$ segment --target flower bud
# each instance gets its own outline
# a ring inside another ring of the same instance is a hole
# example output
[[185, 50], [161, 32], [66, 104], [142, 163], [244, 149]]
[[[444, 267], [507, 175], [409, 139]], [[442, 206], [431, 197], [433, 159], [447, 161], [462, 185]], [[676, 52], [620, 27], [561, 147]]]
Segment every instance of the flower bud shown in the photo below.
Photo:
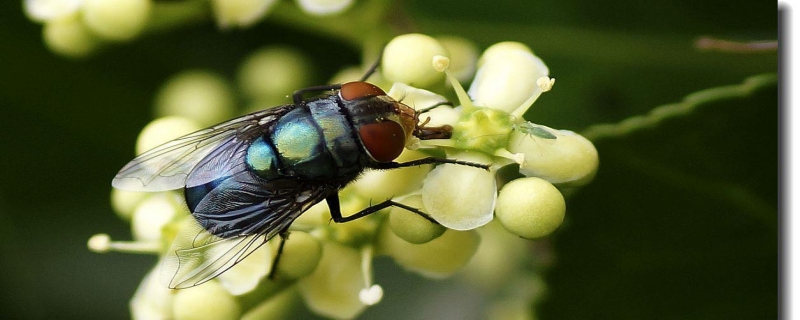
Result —
[[172, 310], [174, 298], [173, 292], [160, 282], [159, 277], [159, 269], [161, 264], [159, 263], [143, 279], [133, 296], [130, 302], [130, 306], [131, 314], [134, 319], [167, 319], [172, 318]]
[[598, 154], [593, 144], [581, 135], [565, 130], [555, 130], [542, 126], [535, 125], [544, 129], [555, 137], [548, 139], [532, 134], [530, 130], [524, 129], [515, 130], [510, 136], [508, 150], [514, 153], [524, 153], [524, 160], [520, 167], [520, 171], [523, 175], [539, 177], [560, 186], [578, 186], [586, 184], [592, 180], [596, 173], [599, 163]]
[[[288, 234], [289, 236], [284, 245], [284, 249], [278, 262], [278, 265], [272, 267], [276, 268], [275, 273], [279, 278], [299, 279], [308, 275], [316, 269], [322, 256], [322, 245], [319, 240], [304, 232], [294, 231]], [[275, 244], [280, 244], [280, 239], [276, 239]], [[277, 246], [275, 250], [277, 253]]]
[[179, 215], [185, 210], [177, 200], [173, 198], [176, 195], [169, 193], [154, 194], [142, 201], [137, 207], [132, 215], [131, 222], [132, 232], [135, 239], [140, 240], [162, 240], [162, 228]]
[[331, 15], [335, 14], [340, 13], [348, 9], [352, 4], [354, 0], [296, 0], [301, 9], [308, 14], [320, 16], [327, 15]]
[[530, 239], [542, 237], [548, 235], [562, 223], [566, 208], [564, 198], [558, 189], [548, 182], [539, 178], [529, 177], [514, 180], [503, 187], [499, 195], [495, 212], [498, 220], [508, 231], [521, 237]]
[[478, 233], [474, 230], [465, 231], [447, 230], [439, 237], [423, 244], [412, 244], [396, 236], [387, 226], [380, 231], [379, 246], [380, 252], [394, 258], [398, 264], [406, 269], [431, 278], [443, 278], [451, 275], [466, 265], [477, 250], [480, 240]]
[[470, 81], [475, 72], [475, 68], [478, 55], [478, 50], [472, 42], [460, 37], [438, 37], [437, 39], [449, 54], [451, 62], [448, 69], [459, 81], [464, 82]]
[[218, 26], [223, 29], [234, 27], [248, 27], [256, 23], [265, 16], [268, 11], [276, 2], [276, 0], [212, 0], [212, 4], [214, 13]]
[[25, 0], [23, 3], [25, 13], [31, 21], [43, 22], [68, 16], [76, 12], [80, 9], [83, 0]]
[[129, 40], [137, 36], [144, 28], [148, 20], [152, 4], [150, 0], [116, 0], [112, 1], [104, 0], [84, 0], [83, 11], [83, 20], [85, 24], [101, 37], [108, 40], [119, 41]]
[[239, 305], [233, 296], [217, 281], [210, 281], [201, 285], [189, 288], [179, 290], [174, 294], [173, 316], [175, 320], [194, 319], [215, 319], [219, 320], [232, 319], [239, 319], [241, 312]]
[[[425, 208], [424, 212], [429, 213], [432, 218], [447, 228], [458, 230], [474, 229], [487, 223], [491, 220], [497, 193], [494, 173], [483, 169], [460, 165], [444, 164], [436, 167], [425, 180], [422, 189], [422, 200]], [[465, 152], [448, 157], [456, 159], [478, 163], [488, 164], [492, 161], [488, 156], [478, 153], [469, 153]]]
[[[357, 180], [352, 185], [353, 191], [363, 198], [371, 200], [371, 203], [375, 204], [394, 197], [406, 194], [419, 188], [428, 173], [431, 169], [432, 165], [423, 165], [419, 166], [409, 167], [393, 170], [370, 170], [366, 172]], [[427, 155], [420, 152], [406, 149], [401, 154], [395, 161], [400, 163], [418, 159], [425, 157]]]
[[361, 256], [358, 251], [352, 248], [328, 241], [324, 243], [322, 257], [315, 271], [299, 281], [298, 286], [307, 306], [314, 312], [327, 317], [345, 319], [354, 318], [364, 310], [365, 306], [359, 298], [359, 293], [364, 288], [363, 277], [360, 271], [362, 262]]
[[50, 50], [63, 55], [73, 57], [81, 57], [86, 56], [91, 53], [100, 45], [100, 41], [96, 37], [80, 20], [78, 14], [72, 14], [47, 21], [44, 26], [43, 31], [43, 38], [45, 43]]
[[396, 37], [387, 44], [384, 51], [382, 61], [382, 68], [384, 76], [389, 80], [395, 82], [402, 82], [417, 87], [429, 87], [444, 81], [444, 74], [435, 70], [430, 63], [435, 55], [447, 55], [446, 51], [439, 42], [433, 38], [426, 35], [418, 34], [407, 34]]
[[505, 44], [489, 47], [481, 58], [480, 66], [473, 82], [468, 92], [475, 105], [488, 107], [505, 111], [509, 113], [519, 108], [533, 96], [542, 93], [537, 81], [540, 77], [548, 75], [549, 71], [543, 62], [529, 51], [523, 50], [517, 45]]
[[248, 56], [241, 65], [239, 71], [239, 85], [246, 96], [252, 99], [268, 100], [278, 98], [285, 98], [300, 88], [308, 87], [308, 75], [311, 71], [310, 64], [303, 52], [291, 47], [275, 46], [260, 49]]
[[164, 117], [153, 120], [143, 128], [138, 137], [136, 144], [136, 154], [140, 154], [171, 140], [201, 129], [201, 127], [194, 122], [185, 118], [179, 117]]
[[232, 92], [226, 81], [216, 74], [207, 71], [194, 70], [185, 71], [174, 76], [167, 81], [160, 90], [155, 100], [155, 112], [157, 116], [181, 116], [192, 120], [204, 127], [213, 125], [231, 118], [235, 113], [236, 106]]
[[[268, 275], [271, 269], [275, 254], [269, 245], [264, 244], [250, 253], [247, 258], [242, 260], [223, 273], [217, 278], [220, 284], [231, 294], [236, 296], [244, 294], [249, 292], [256, 288], [261, 281]], [[226, 250], [231, 250], [230, 246], [211, 247], [207, 256], [214, 257], [222, 257], [226, 255]], [[239, 247], [238, 245], [236, 250], [244, 250], [244, 242]], [[255, 239], [260, 243], [261, 239]]]
[[[416, 213], [397, 207], [392, 207], [388, 220], [389, 226], [393, 233], [404, 240], [414, 244], [420, 244], [428, 242], [440, 236], [445, 232], [446, 228], [438, 224], [432, 222]], [[423, 208], [422, 199], [421, 195], [412, 195], [396, 201], [415, 208]]]
[[118, 216], [126, 220], [130, 220], [134, 211], [145, 198], [146, 198], [153, 193], [130, 191], [113, 188], [111, 192], [111, 204], [113, 209]]

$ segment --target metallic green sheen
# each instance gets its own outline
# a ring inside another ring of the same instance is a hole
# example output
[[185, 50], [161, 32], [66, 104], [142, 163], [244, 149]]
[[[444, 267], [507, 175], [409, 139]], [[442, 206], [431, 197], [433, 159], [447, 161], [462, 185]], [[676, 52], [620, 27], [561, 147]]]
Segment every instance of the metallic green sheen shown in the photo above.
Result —
[[270, 178], [276, 176], [278, 173], [277, 155], [273, 147], [261, 136], [254, 141], [248, 148], [246, 156], [246, 163], [251, 169], [255, 170], [258, 175], [264, 178]]
[[359, 165], [359, 147], [353, 136], [352, 128], [344, 115], [336, 108], [325, 107], [323, 104], [320, 108], [315, 108], [312, 114], [315, 121], [323, 132], [323, 139], [328, 150], [335, 161], [340, 171]]
[[335, 176], [337, 173], [335, 165], [326, 147], [321, 130], [314, 121], [308, 110], [304, 108], [296, 108], [279, 119], [271, 136], [272, 141], [277, 149], [287, 175], [309, 178], [322, 178]]

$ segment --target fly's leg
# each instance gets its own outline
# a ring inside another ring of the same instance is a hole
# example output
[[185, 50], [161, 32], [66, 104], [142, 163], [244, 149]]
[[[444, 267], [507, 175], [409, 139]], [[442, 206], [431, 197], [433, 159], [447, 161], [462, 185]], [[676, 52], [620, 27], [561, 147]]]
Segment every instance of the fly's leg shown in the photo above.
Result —
[[381, 162], [372, 164], [371, 167], [377, 169], [393, 169], [407, 167], [418, 166], [428, 164], [452, 164], [468, 166], [483, 169], [489, 171], [490, 165], [483, 164], [452, 159], [429, 157], [402, 163], [392, 162], [381, 163]]
[[405, 205], [401, 203], [395, 202], [390, 199], [364, 209], [346, 217], [342, 216], [341, 209], [339, 205], [339, 199], [337, 193], [326, 198], [326, 201], [329, 207], [332, 219], [337, 223], [342, 223], [355, 220], [366, 216], [388, 207], [395, 206], [412, 212], [419, 215], [437, 225], [439, 223], [432, 218], [426, 213], [416, 208]]
[[280, 242], [277, 253], [273, 261], [270, 272], [269, 271], [268, 278], [271, 280], [275, 280], [277, 267], [283, 252], [286, 242], [288, 238], [289, 234], [288, 230], [284, 230], [279, 233], [280, 238]]

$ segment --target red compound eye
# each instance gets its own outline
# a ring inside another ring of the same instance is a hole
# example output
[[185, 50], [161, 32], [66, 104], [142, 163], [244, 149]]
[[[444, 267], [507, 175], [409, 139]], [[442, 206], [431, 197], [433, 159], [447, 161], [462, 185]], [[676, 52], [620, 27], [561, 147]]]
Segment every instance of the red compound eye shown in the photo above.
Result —
[[375, 96], [386, 95], [384, 91], [378, 87], [372, 84], [365, 82], [350, 82], [342, 85], [340, 90], [340, 94], [342, 98], [349, 101], [361, 98], [371, 97]]
[[384, 122], [366, 124], [361, 126], [359, 130], [359, 135], [365, 147], [373, 159], [379, 162], [390, 162], [398, 157], [403, 150], [405, 145], [405, 133], [402, 127], [397, 123], [393, 121], [382, 121]]

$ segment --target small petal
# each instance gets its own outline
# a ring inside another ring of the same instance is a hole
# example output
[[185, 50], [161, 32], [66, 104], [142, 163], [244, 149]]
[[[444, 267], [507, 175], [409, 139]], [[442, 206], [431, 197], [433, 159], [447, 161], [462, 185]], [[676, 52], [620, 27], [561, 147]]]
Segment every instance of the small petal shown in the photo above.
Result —
[[413, 87], [401, 82], [395, 82], [392, 86], [387, 95], [407, 105], [416, 110], [427, 108], [431, 106], [445, 102], [447, 102], [446, 98], [440, 95], [430, 91]]
[[309, 14], [321, 16], [326, 15], [331, 15], [339, 13], [344, 11], [349, 8], [352, 4], [354, 0], [297, 0], [298, 4], [302, 10]]
[[81, 7], [83, 0], [25, 0], [23, 4], [24, 6], [24, 10], [29, 19], [38, 22], [42, 22], [67, 16], [73, 14]]
[[[479, 227], [489, 222], [492, 218], [497, 192], [494, 173], [482, 169], [460, 165], [444, 164], [436, 167], [425, 179], [422, 190], [422, 198], [425, 210], [432, 218], [447, 228], [458, 230], [467, 230]], [[490, 164], [491, 160], [488, 156], [478, 153], [469, 153], [465, 152], [448, 158], [451, 158], [477, 163]]]
[[213, 9], [218, 26], [223, 29], [233, 27], [248, 27], [256, 23], [268, 13], [269, 9], [278, 1], [274, 0], [212, 0]]

